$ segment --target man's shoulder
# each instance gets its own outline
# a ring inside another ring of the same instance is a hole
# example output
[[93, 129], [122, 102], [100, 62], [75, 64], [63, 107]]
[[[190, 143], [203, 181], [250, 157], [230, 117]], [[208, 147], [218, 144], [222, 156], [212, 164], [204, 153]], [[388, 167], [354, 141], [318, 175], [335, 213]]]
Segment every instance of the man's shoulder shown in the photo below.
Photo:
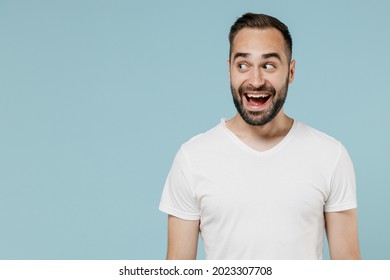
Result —
[[192, 151], [197, 151], [204, 150], [208, 148], [212, 148], [219, 143], [226, 137], [223, 126], [222, 121], [212, 128], [202, 133], [200, 133], [194, 136], [184, 143], [182, 145], [182, 149], [183, 149], [189, 152]]
[[322, 141], [331, 143], [336, 144], [341, 142], [338, 140], [326, 133], [302, 122], [299, 122], [299, 124], [301, 132], [305, 133], [305, 134], [310, 137], [308, 138], [317, 141]]
[[337, 153], [339, 152], [343, 145], [340, 141], [324, 132], [299, 121], [298, 139], [302, 146], [307, 148], [311, 147], [317, 149], [320, 151], [329, 152], [333, 151]]

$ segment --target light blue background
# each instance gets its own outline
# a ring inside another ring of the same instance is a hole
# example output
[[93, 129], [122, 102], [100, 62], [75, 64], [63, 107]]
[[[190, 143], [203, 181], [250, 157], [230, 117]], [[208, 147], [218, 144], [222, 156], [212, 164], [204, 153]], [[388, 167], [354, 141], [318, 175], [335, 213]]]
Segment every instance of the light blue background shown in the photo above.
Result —
[[[294, 40], [294, 56], [297, 61], [296, 81], [290, 88], [285, 111], [291, 116], [331, 135], [345, 143], [354, 162], [357, 175], [361, 250], [364, 259], [390, 259], [389, 197], [390, 191], [389, 145], [390, 141], [389, 120], [390, 11], [390, 1], [178, 1], [91, 1], [0, 1], [0, 259], [164, 259], [166, 251], [166, 215], [157, 211], [162, 188], [173, 158], [180, 144], [196, 134], [217, 125], [221, 117], [231, 117], [235, 113], [229, 88], [226, 62], [228, 55], [228, 31], [235, 19], [247, 11], [268, 13], [279, 18], [289, 26]], [[199, 258], [205, 257], [201, 249]]]

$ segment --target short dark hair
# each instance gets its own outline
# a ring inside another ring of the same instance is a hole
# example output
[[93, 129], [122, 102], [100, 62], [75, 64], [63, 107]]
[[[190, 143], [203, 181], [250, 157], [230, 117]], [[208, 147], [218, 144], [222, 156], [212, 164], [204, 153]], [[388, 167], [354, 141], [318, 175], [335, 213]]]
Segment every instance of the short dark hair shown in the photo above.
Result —
[[246, 13], [236, 20], [236, 21], [232, 26], [230, 30], [229, 37], [230, 46], [229, 57], [230, 58], [232, 51], [232, 46], [234, 39], [240, 30], [244, 28], [261, 29], [275, 28], [281, 32], [284, 38], [286, 45], [286, 49], [290, 52], [286, 54], [291, 60], [292, 52], [292, 40], [291, 35], [287, 26], [283, 23], [277, 19], [271, 16], [264, 14]]

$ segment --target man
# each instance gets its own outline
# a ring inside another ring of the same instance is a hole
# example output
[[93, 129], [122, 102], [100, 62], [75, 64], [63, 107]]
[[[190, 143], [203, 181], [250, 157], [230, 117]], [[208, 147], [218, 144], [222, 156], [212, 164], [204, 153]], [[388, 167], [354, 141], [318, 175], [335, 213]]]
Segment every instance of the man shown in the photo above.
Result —
[[288, 28], [277, 19], [266, 15], [248, 13], [239, 18], [232, 27], [229, 36], [230, 45], [229, 70], [232, 97], [238, 113], [230, 120], [222, 120], [219, 125], [183, 144], [176, 156], [166, 182], [159, 209], [168, 214], [168, 259], [196, 259], [198, 235], [202, 235], [207, 259], [322, 259], [325, 228], [332, 259], [359, 259], [357, 228], [355, 178], [352, 163], [346, 150], [340, 142], [285, 115], [283, 107], [289, 85], [294, 79], [296, 62], [292, 59], [292, 41]]

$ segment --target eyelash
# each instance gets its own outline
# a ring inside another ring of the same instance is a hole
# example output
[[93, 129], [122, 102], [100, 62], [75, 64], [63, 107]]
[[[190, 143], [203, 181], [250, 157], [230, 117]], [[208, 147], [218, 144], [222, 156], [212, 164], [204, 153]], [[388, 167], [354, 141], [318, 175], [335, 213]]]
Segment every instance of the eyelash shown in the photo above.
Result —
[[[266, 71], [270, 71], [276, 69], [276, 66], [274, 64], [270, 63], [267, 63], [263, 65], [262, 68], [266, 70]], [[239, 70], [243, 71], [247, 70], [242, 68], [243, 66], [248, 67], [250, 67], [245, 63], [238, 63], [237, 66]], [[267, 69], [267, 66], [270, 66], [271, 68], [272, 69]]]
[[[268, 63], [264, 65], [263, 68], [267, 70], [274, 70], [276, 68], [274, 64]], [[271, 66], [271, 69], [266, 69], [267, 66]]]
[[247, 67], [248, 69], [248, 65], [244, 63], [239, 63], [238, 65], [238, 69], [241, 70], [246, 70], [241, 67]]

